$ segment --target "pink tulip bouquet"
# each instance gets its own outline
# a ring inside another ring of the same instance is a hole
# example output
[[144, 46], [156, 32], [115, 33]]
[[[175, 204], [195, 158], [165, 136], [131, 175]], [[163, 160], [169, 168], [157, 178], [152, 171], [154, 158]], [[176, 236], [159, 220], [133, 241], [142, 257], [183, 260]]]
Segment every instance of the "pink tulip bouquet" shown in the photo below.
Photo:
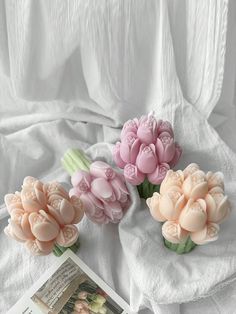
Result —
[[198, 165], [193, 163], [183, 170], [179, 170], [175, 172], [171, 170], [168, 171], [165, 178], [162, 182], [160, 188], [160, 193], [154, 193], [152, 197], [146, 200], [147, 204], [154, 219], [163, 223], [162, 228], [162, 234], [164, 239], [164, 243], [166, 247], [180, 254], [189, 252], [197, 245], [202, 245], [217, 240], [219, 229], [219, 224], [224, 221], [230, 212], [230, 206], [227, 197], [224, 193], [224, 189], [223, 174], [219, 172], [214, 173], [210, 172], [205, 173], [199, 169]]
[[79, 246], [78, 239], [79, 233], [75, 224], [79, 223], [84, 214], [83, 206], [81, 200], [75, 196], [69, 197], [69, 195], [59, 183], [55, 182], [45, 184], [35, 178], [29, 176], [24, 179], [21, 191], [13, 194], [6, 194], [5, 201], [10, 217], [8, 226], [4, 230], [8, 236], [20, 242], [23, 242], [33, 255], [46, 255], [52, 252], [58, 257], [69, 247], [75, 252]]
[[69, 191], [70, 196], [76, 196], [80, 198], [84, 205], [85, 213], [89, 219], [98, 224], [117, 223], [120, 221], [129, 205], [129, 193], [127, 189], [123, 175], [119, 174], [108, 164], [102, 161], [90, 161], [81, 150], [69, 149], [62, 158], [62, 164], [63, 166], [71, 176], [71, 181], [73, 188]]
[[129, 120], [125, 123], [121, 132], [120, 139], [116, 144], [113, 151], [113, 159], [118, 167], [124, 169], [124, 176], [127, 182], [137, 186], [140, 196], [141, 197], [146, 199], [152, 195], [155, 191], [159, 191], [159, 186], [166, 174], [168, 170], [176, 165], [181, 155], [182, 150], [178, 144], [174, 140], [174, 134], [171, 124], [167, 121], [157, 120], [151, 112], [149, 115], [140, 117], [140, 119], [136, 118]]

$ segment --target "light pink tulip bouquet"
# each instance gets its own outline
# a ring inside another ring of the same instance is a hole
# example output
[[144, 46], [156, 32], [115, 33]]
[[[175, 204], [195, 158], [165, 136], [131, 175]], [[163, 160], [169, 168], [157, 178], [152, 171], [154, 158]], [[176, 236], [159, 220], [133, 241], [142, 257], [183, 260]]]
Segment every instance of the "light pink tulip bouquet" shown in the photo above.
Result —
[[219, 224], [224, 221], [230, 212], [230, 206], [227, 197], [224, 193], [223, 173], [219, 172], [214, 173], [210, 172], [205, 173], [199, 169], [197, 164], [192, 163], [186, 168], [183, 171], [179, 170], [175, 172], [171, 170], [168, 171], [165, 178], [162, 182], [160, 188], [160, 193], [154, 193], [152, 197], [146, 200], [147, 204], [154, 219], [163, 223], [162, 228], [162, 232], [164, 239], [165, 246], [170, 249], [180, 254], [189, 252], [197, 245], [202, 245], [217, 240], [219, 229]]
[[124, 176], [127, 182], [137, 186], [140, 196], [141, 197], [146, 199], [152, 195], [155, 191], [159, 191], [159, 186], [165, 176], [167, 171], [176, 165], [181, 155], [182, 150], [178, 144], [174, 140], [174, 134], [171, 124], [167, 121], [157, 120], [152, 113], [151, 113], [146, 116], [142, 116], [140, 119], [136, 118], [129, 120], [125, 123], [121, 132], [120, 139], [116, 144], [113, 151], [113, 159], [118, 167], [124, 169]]
[[24, 179], [21, 191], [13, 194], [6, 194], [5, 201], [10, 217], [8, 226], [4, 230], [8, 236], [20, 242], [23, 242], [33, 255], [46, 255], [53, 251], [56, 256], [60, 256], [69, 246], [75, 253], [79, 246], [78, 237], [79, 235], [77, 227], [73, 224], [79, 223], [84, 214], [83, 206], [81, 200], [75, 196], [70, 197], [61, 185], [57, 182], [47, 183], [45, 184], [35, 178], [29, 176]]
[[65, 169], [71, 176], [71, 181], [73, 188], [69, 191], [70, 196], [78, 196], [84, 204], [85, 213], [89, 219], [98, 224], [117, 223], [122, 219], [124, 212], [129, 207], [129, 193], [127, 189], [123, 175], [118, 173], [108, 164], [102, 161], [96, 161], [92, 162], [81, 150], [75, 149], [69, 149], [62, 158], [62, 164]]

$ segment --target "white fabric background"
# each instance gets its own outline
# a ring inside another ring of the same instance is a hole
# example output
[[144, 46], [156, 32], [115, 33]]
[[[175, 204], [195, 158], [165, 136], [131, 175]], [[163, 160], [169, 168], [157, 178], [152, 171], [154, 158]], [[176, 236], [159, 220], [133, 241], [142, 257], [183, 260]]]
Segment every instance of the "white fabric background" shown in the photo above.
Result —
[[[220, 170], [225, 173], [228, 190], [235, 208], [236, 201], [233, 192], [235, 188], [236, 172], [235, 168], [236, 156], [235, 137], [233, 131], [236, 127], [235, 118], [235, 2], [222, 0], [208, 1], [201, 0], [99, 1], [6, 1], [0, 0], [0, 7], [0, 201], [1, 205], [5, 193], [19, 189], [24, 176], [29, 175], [69, 182], [69, 178], [60, 167], [60, 158], [68, 147], [87, 147], [96, 142], [114, 142], [118, 137], [120, 126], [129, 118], [155, 109], [157, 116], [168, 119], [173, 123], [177, 139], [184, 148], [184, 155], [179, 165], [180, 169], [192, 161], [198, 162], [204, 170]], [[79, 253], [82, 259], [123, 297], [130, 303], [135, 311], [161, 313], [235, 313], [236, 295], [236, 284], [232, 283], [212, 296], [193, 302], [181, 304], [163, 305], [145, 295], [130, 274], [129, 267], [133, 264], [126, 250], [122, 249], [117, 227], [112, 225], [99, 227], [84, 219], [80, 227], [82, 247]], [[53, 256], [35, 258], [26, 254], [22, 246], [6, 238], [2, 231], [7, 223], [5, 209], [1, 209], [0, 229], [0, 274], [3, 284], [0, 289], [0, 310], [4, 314], [54, 260]], [[228, 277], [232, 268], [228, 267], [224, 276]], [[226, 42], [227, 12], [228, 16], [228, 29]], [[217, 134], [213, 127], [218, 131], [222, 139]]]

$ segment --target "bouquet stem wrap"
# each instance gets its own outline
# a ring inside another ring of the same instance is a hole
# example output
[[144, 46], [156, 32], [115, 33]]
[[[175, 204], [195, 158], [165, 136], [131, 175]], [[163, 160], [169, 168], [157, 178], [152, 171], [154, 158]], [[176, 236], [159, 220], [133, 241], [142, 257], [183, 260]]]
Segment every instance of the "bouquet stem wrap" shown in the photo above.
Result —
[[75, 254], [77, 252], [80, 246], [79, 240], [77, 240], [74, 244], [69, 247], [64, 247], [57, 244], [55, 244], [53, 250], [53, 254], [58, 257], [62, 255], [68, 248], [72, 250]]
[[159, 192], [160, 188], [160, 185], [156, 185], [151, 183], [148, 179], [145, 179], [141, 184], [137, 186], [138, 191], [140, 198], [144, 198], [146, 200], [148, 198], [152, 197], [153, 193], [155, 192]]
[[91, 164], [91, 162], [85, 155], [81, 150], [75, 149], [69, 149], [64, 155], [61, 161], [64, 168], [71, 176], [78, 170], [89, 171], [89, 168]]
[[193, 250], [197, 245], [192, 241], [190, 237], [188, 237], [186, 241], [182, 243], [176, 243], [178, 244], [172, 243], [164, 238], [163, 238], [165, 246], [169, 249], [177, 253], [178, 254], [182, 254], [187, 253]]

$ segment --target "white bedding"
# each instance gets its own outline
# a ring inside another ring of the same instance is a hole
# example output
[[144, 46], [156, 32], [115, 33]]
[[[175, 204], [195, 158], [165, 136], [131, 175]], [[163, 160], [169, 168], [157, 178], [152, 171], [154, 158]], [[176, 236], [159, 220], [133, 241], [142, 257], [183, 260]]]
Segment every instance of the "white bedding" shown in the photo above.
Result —
[[[192, 161], [198, 162], [204, 170], [219, 169], [225, 173], [227, 190], [230, 194], [234, 211], [236, 207], [236, 200], [234, 195], [236, 176], [235, 132], [227, 124], [227, 120], [235, 127], [233, 100], [226, 105], [220, 95], [223, 82], [223, 74], [228, 2], [223, 0], [212, 1], [143, 1], [131, 2], [101, 1], [99, 7], [92, 0], [89, 6], [80, 1], [71, 1], [69, 6], [65, 1], [41, 2], [26, 1], [22, 2], [1, 1], [0, 38], [0, 163], [0, 205], [5, 193], [19, 189], [24, 176], [31, 175], [46, 180], [54, 179], [69, 183], [69, 177], [61, 167], [60, 158], [68, 147], [86, 148], [97, 142], [114, 142], [118, 137], [120, 127], [125, 120], [153, 109], [159, 117], [170, 120], [174, 125], [176, 137], [185, 150], [179, 165], [180, 169]], [[236, 313], [236, 284], [227, 278], [227, 285], [211, 296], [194, 301], [180, 304], [161, 304], [144, 294], [128, 270], [133, 260], [127, 260], [128, 253], [122, 249], [118, 227], [114, 225], [96, 226], [85, 218], [79, 227], [81, 231], [81, 249], [78, 255], [127, 301], [131, 303], [132, 309], [141, 313], [153, 313], [163, 314]], [[2, 231], [7, 223], [6, 211], [4, 207], [0, 211], [0, 280], [0, 313], [5, 313], [50, 265], [56, 257], [33, 257], [27, 254], [22, 246], [6, 237]], [[213, 110], [219, 98], [222, 106]], [[232, 151], [223, 141], [232, 143]], [[178, 44], [178, 38], [182, 38], [183, 45]], [[196, 37], [202, 44], [197, 46]], [[221, 139], [211, 125], [220, 133]], [[83, 37], [84, 24], [87, 28]]]

